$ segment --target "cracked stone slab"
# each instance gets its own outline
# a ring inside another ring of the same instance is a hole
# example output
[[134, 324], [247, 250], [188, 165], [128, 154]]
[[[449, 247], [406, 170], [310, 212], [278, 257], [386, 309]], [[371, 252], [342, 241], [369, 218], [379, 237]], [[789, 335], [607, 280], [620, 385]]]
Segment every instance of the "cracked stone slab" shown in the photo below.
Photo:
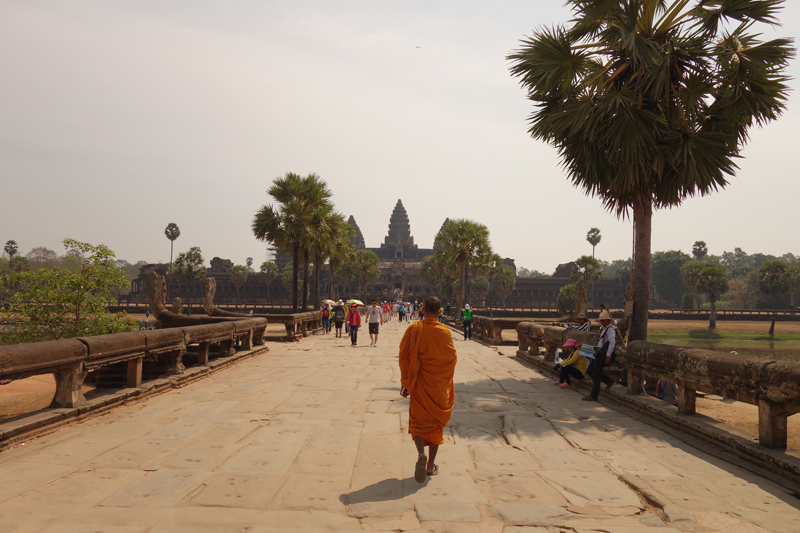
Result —
[[456, 503], [445, 503], [417, 502], [415, 505], [417, 516], [420, 522], [428, 522], [432, 521], [443, 522], [480, 522], [481, 518], [481, 512], [475, 504], [454, 502]]
[[124, 507], [144, 506], [149, 507], [164, 507], [173, 506], [197, 488], [206, 480], [213, 475], [209, 472], [182, 470], [164, 470], [150, 473], [126, 489], [104, 500], [99, 504], [103, 506]]
[[630, 506], [639, 507], [640, 503], [639, 496], [612, 474], [597, 472], [586, 473], [580, 472], [541, 472], [541, 476], [561, 493], [570, 503], [581, 506], [588, 506], [592, 505], [621, 507]]
[[205, 482], [203, 489], [191, 500], [190, 505], [217, 507], [230, 507], [252, 509], [265, 509], [280, 489], [285, 479], [284, 475], [262, 473], [258, 475], [253, 475], [237, 473], [220, 473]]

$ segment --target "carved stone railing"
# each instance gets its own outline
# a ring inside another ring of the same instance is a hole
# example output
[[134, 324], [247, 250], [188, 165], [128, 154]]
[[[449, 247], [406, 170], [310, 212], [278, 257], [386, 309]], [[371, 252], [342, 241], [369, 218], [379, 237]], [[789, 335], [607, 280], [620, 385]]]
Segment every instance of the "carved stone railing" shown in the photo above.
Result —
[[475, 315], [473, 323], [473, 334], [478, 337], [483, 339], [490, 340], [493, 345], [503, 345], [502, 332], [505, 330], [515, 330], [519, 323], [530, 321], [530, 318], [497, 318]]
[[[628, 394], [641, 394], [641, 380], [645, 375], [678, 385], [678, 412], [687, 415], [696, 414], [696, 392], [700, 391], [755, 405], [759, 407], [759, 443], [764, 447], [782, 449], [787, 447], [787, 417], [800, 411], [800, 363], [742, 356], [705, 350], [633, 341], [626, 347], [617, 347], [615, 366], [619, 366], [627, 372]], [[600, 335], [523, 321], [517, 327], [520, 354], [539, 356], [539, 346], [545, 346], [544, 361], [553, 361], [556, 349], [568, 339], [574, 339], [581, 343], [596, 345]]]
[[263, 344], [263, 336], [268, 322], [262, 318], [251, 318], [219, 323], [155, 330], [122, 333], [31, 343], [0, 346], [0, 381], [15, 380], [37, 375], [53, 373], [56, 383], [56, 391], [50, 407], [78, 407], [87, 403], [82, 391], [84, 381], [89, 371], [119, 363], [127, 363], [126, 383], [128, 387], [139, 387], [142, 382], [142, 369], [144, 360], [161, 362], [167, 374], [182, 374], [185, 368], [182, 360], [188, 345], [199, 344], [198, 364], [207, 365], [210, 344], [218, 344], [221, 358], [234, 354], [237, 340], [243, 350], [251, 350], [254, 346]]

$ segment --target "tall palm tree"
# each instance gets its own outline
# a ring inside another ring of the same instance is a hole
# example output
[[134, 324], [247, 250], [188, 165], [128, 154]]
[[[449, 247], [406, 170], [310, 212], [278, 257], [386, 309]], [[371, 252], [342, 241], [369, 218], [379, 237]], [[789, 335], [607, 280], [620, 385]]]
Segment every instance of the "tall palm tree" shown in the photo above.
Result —
[[314, 289], [312, 305], [313, 309], [319, 309], [321, 304], [320, 287], [320, 273], [328, 256], [328, 251], [331, 245], [331, 241], [333, 229], [333, 219], [334, 213], [331, 205], [325, 205], [315, 210], [310, 218], [309, 228], [311, 235], [311, 240], [308, 247], [313, 257], [314, 273]]
[[[294, 173], [287, 173], [282, 177], [276, 178], [267, 192], [279, 205], [263, 205], [256, 214], [251, 227], [257, 239], [273, 243], [281, 250], [292, 251], [292, 304], [293, 312], [297, 312], [298, 302], [298, 277], [300, 261], [299, 252], [302, 244], [310, 242], [308, 224], [312, 213], [315, 209], [328, 203], [331, 193], [326, 184], [315, 174], [310, 174], [304, 178]], [[307, 263], [308, 252], [306, 247], [304, 255]], [[307, 267], [304, 276], [307, 282]], [[304, 290], [304, 307], [306, 302]]]
[[355, 234], [355, 230], [346, 220], [343, 215], [336, 213], [331, 222], [332, 234], [329, 242], [330, 246], [327, 252], [329, 271], [329, 289], [328, 298], [333, 300], [334, 278], [334, 272], [350, 261], [355, 253], [354, 246], [351, 240], [351, 236]]
[[18, 246], [15, 240], [10, 240], [5, 243], [4, 250], [11, 260], [18, 253]]
[[204, 260], [199, 247], [191, 247], [188, 252], [180, 253], [176, 259], [174, 265], [174, 270], [175, 276], [181, 279], [185, 279], [187, 284], [187, 314], [191, 314], [191, 296], [192, 282], [196, 279], [200, 279], [205, 277], [206, 270], [203, 264]]
[[241, 265], [234, 265], [231, 270], [230, 277], [230, 281], [233, 283], [237, 290], [237, 306], [240, 302], [240, 289], [242, 285], [246, 282], [249, 276], [249, 272], [248, 267]]
[[380, 260], [376, 254], [369, 250], [363, 249], [355, 252], [353, 263], [354, 270], [357, 272], [357, 278], [361, 284], [361, 296], [366, 302], [366, 284], [370, 281], [376, 281], [380, 276]]
[[592, 258], [596, 257], [595, 256], [595, 249], [597, 245], [601, 242], [602, 236], [600, 230], [597, 228], [591, 228], [588, 232], [586, 237], [588, 242], [592, 245], [592, 252], [593, 250]]
[[443, 227], [437, 235], [434, 241], [442, 245], [442, 251], [449, 261], [458, 265], [460, 280], [461, 301], [459, 305], [463, 306], [467, 301], [467, 292], [469, 267], [473, 265], [479, 257], [488, 254], [490, 250], [489, 237], [489, 232], [486, 226], [477, 222], [466, 219], [455, 219]]
[[167, 273], [167, 284], [172, 274], [173, 258], [173, 252], [174, 242], [180, 235], [180, 230], [176, 223], [169, 223], [165, 229], [165, 235], [170, 241], [170, 258], [169, 269]]
[[[531, 116], [530, 135], [557, 148], [570, 180], [590, 195], [599, 197], [607, 208], [621, 218], [632, 217], [634, 224], [634, 308], [630, 339], [646, 341], [650, 277], [651, 226], [653, 210], [678, 205], [687, 197], [709, 194], [727, 185], [726, 176], [735, 175], [735, 159], [748, 139], [748, 128], [775, 120], [784, 109], [787, 96], [785, 67], [794, 54], [790, 39], [780, 38], [764, 43], [748, 32], [755, 23], [775, 24], [782, 0], [740, 0], [733, 2], [698, 0], [567, 0], [573, 11], [572, 26], [539, 30], [510, 55], [512, 75], [519, 77], [536, 109]], [[728, 32], [729, 22], [741, 23]]]
[[789, 267], [785, 262], [778, 260], [764, 262], [757, 271], [759, 290], [763, 293], [772, 295], [772, 308], [773, 314], [769, 334], [773, 338], [776, 318], [776, 300], [778, 295], [787, 293], [790, 289]]

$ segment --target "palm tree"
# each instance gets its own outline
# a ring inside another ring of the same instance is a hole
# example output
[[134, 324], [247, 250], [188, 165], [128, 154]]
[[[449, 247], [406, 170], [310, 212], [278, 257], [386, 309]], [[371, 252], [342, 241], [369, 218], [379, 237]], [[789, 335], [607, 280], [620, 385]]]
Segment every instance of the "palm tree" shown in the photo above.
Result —
[[206, 270], [203, 264], [204, 260], [199, 247], [191, 247], [189, 251], [179, 254], [174, 263], [174, 275], [180, 279], [185, 279], [187, 283], [187, 314], [191, 314], [191, 310], [190, 306], [191, 300], [191, 292], [192, 282], [196, 279], [200, 279], [205, 277]]
[[442, 271], [436, 266], [436, 257], [433, 255], [423, 258], [420, 264], [419, 276], [429, 287], [434, 294], [441, 283], [442, 279]]
[[[308, 225], [310, 216], [315, 209], [328, 203], [331, 193], [326, 184], [315, 174], [310, 174], [305, 178], [293, 173], [287, 173], [282, 177], [276, 178], [267, 192], [279, 204], [276, 208], [270, 205], [263, 205], [256, 214], [252, 224], [252, 229], [257, 239], [272, 243], [281, 250], [292, 252], [292, 304], [293, 312], [297, 312], [298, 302], [298, 271], [300, 262], [299, 253], [301, 245], [310, 241]], [[308, 247], [304, 253], [306, 266], [308, 259]], [[307, 282], [307, 265], [304, 276]], [[304, 297], [304, 307], [306, 302]]]
[[176, 223], [169, 223], [165, 229], [165, 235], [170, 241], [170, 265], [169, 269], [167, 273], [167, 284], [172, 273], [173, 257], [173, 252], [174, 242], [180, 235], [180, 230]]
[[334, 271], [338, 270], [351, 261], [355, 252], [351, 237], [355, 232], [352, 226], [348, 224], [343, 215], [337, 213], [331, 222], [332, 234], [329, 242], [330, 246], [327, 252], [329, 269], [329, 291], [328, 298], [333, 300], [334, 278]]
[[456, 219], [445, 225], [436, 236], [435, 243], [441, 243], [442, 251], [449, 261], [459, 266], [461, 299], [460, 306], [464, 305], [467, 301], [468, 269], [481, 256], [488, 255], [490, 251], [489, 238], [489, 232], [486, 226], [477, 222], [465, 219]]
[[[621, 218], [632, 217], [634, 224], [634, 307], [630, 339], [646, 341], [650, 282], [651, 221], [654, 209], [677, 206], [688, 196], [706, 195], [724, 187], [737, 168], [734, 162], [748, 138], [748, 130], [754, 125], [762, 126], [778, 117], [784, 109], [788, 91], [784, 70], [794, 53], [790, 38], [763, 42], [747, 32], [755, 22], [775, 25], [782, 0], [740, 0], [732, 3], [702, 0], [567, 0], [573, 11], [572, 26], [539, 30], [507, 58], [513, 61], [512, 74], [520, 78], [536, 108], [531, 117], [530, 135], [557, 148], [570, 180], [590, 195], [600, 197], [606, 208]], [[725, 28], [737, 20], [740, 24], [730, 31]]]
[[240, 289], [242, 285], [246, 282], [249, 276], [249, 272], [248, 267], [241, 265], [234, 265], [231, 270], [230, 277], [230, 281], [233, 283], [237, 290], [237, 306], [240, 302]]
[[592, 258], [596, 257], [595, 256], [595, 248], [597, 244], [601, 241], [602, 237], [599, 228], [592, 228], [588, 231], [586, 239], [592, 246], [593, 251]]
[[501, 299], [503, 307], [505, 307], [505, 301], [514, 289], [516, 279], [514, 271], [509, 265], [502, 264], [494, 275], [494, 289]]
[[701, 293], [708, 295], [711, 309], [710, 312], [709, 330], [714, 330], [716, 327], [716, 307], [717, 295], [726, 293], [729, 289], [728, 275], [727, 270], [723, 265], [717, 264], [705, 264], [700, 273], [697, 282], [697, 290]]
[[279, 271], [277, 264], [274, 262], [268, 261], [264, 261], [260, 267], [260, 271], [262, 278], [265, 282], [267, 286], [268, 292], [267, 301], [269, 304], [270, 296], [270, 286], [273, 281], [278, 277]]
[[17, 254], [18, 250], [18, 246], [15, 240], [10, 240], [5, 243], [4, 249], [5, 253], [9, 256], [9, 259], [13, 259], [16, 254]]
[[704, 241], [696, 241], [693, 246], [692, 250], [692, 254], [694, 258], [698, 261], [702, 261], [708, 252], [707, 246]]
[[377, 280], [380, 276], [380, 260], [376, 254], [369, 250], [363, 249], [355, 252], [353, 264], [354, 269], [357, 273], [357, 278], [361, 285], [361, 295], [362, 299], [366, 299], [366, 283]]
[[689, 260], [682, 265], [680, 271], [680, 277], [682, 281], [696, 297], [697, 305], [697, 309], [701, 310], [700, 297], [701, 293], [698, 288], [698, 282], [702, 271], [704, 267], [704, 263], [696, 260]]
[[252, 265], [254, 261], [252, 257], [247, 257], [245, 262], [248, 270], [248, 272], [253, 272]]
[[761, 293], [772, 295], [772, 308], [773, 314], [769, 334], [773, 338], [776, 318], [776, 301], [777, 295], [787, 293], [790, 289], [790, 285], [788, 265], [782, 261], [778, 260], [765, 262], [758, 270], [758, 286]]
[[[326, 205], [318, 208], [313, 212], [309, 224], [310, 233], [312, 239], [309, 244], [310, 251], [313, 256], [314, 272], [314, 288], [313, 301], [312, 305], [314, 309], [319, 309], [321, 304], [320, 285], [320, 274], [325, 262], [328, 258], [328, 254], [331, 246], [334, 227], [335, 214], [331, 205]], [[339, 214], [337, 215], [343, 219], [343, 215]]]
[[[576, 281], [583, 279], [585, 289], [588, 284], [593, 287], [593, 283], [602, 279], [603, 274], [601, 264], [594, 257], [582, 256], [575, 262], [571, 272], [571, 278]], [[582, 309], [578, 312], [586, 311]]]

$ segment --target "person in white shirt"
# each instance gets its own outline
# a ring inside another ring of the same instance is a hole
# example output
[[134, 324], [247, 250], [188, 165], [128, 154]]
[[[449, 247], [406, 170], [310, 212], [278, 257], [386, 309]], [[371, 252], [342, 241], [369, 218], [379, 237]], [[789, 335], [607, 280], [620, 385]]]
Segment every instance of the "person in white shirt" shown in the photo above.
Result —
[[619, 332], [609, 312], [605, 309], [601, 311], [598, 319], [602, 326], [600, 337], [595, 354], [595, 358], [592, 362], [587, 372], [592, 378], [592, 389], [589, 395], [582, 398], [585, 401], [598, 401], [601, 381], [606, 385], [606, 390], [610, 388], [614, 383], [614, 379], [603, 374], [604, 368], [613, 363], [615, 356], [615, 351]]
[[369, 334], [371, 341], [370, 347], [376, 347], [377, 345], [379, 330], [379, 324], [382, 325], [384, 321], [381, 307], [377, 305], [377, 300], [372, 299], [370, 306], [366, 308], [366, 311]]

